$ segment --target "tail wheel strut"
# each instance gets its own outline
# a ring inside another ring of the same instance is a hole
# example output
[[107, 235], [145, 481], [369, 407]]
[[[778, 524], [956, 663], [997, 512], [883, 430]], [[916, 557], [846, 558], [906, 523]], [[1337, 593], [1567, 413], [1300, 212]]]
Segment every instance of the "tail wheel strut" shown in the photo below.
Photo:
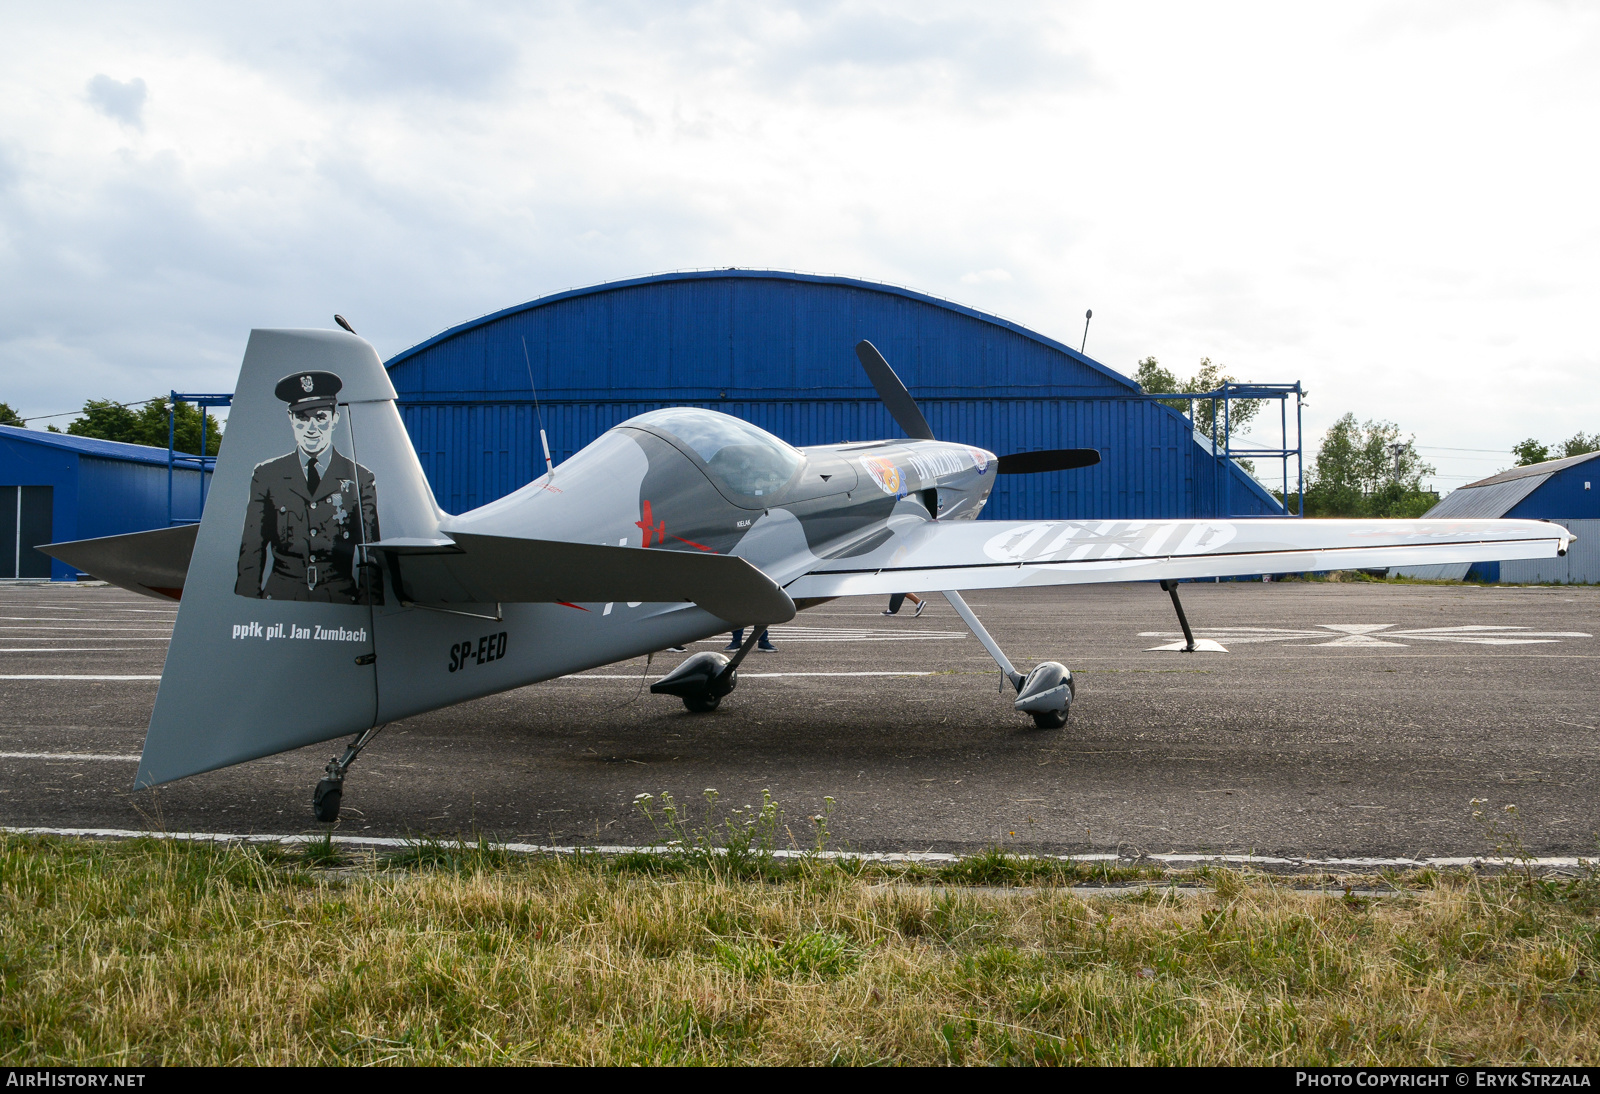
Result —
[[320, 822], [331, 823], [338, 819], [342, 798], [342, 790], [347, 770], [361, 752], [384, 727], [387, 723], [365, 729], [352, 740], [342, 756], [331, 759], [325, 769], [325, 775], [316, 786], [313, 796], [313, 808], [315, 819]]

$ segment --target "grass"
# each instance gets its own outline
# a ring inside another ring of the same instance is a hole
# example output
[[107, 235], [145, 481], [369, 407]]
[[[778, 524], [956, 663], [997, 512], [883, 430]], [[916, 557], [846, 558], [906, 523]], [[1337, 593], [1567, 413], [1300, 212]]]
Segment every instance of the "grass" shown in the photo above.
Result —
[[11, 1065], [490, 1063], [1268, 1063], [1592, 1063], [1600, 1046], [1600, 879], [1423, 872], [1384, 879], [1394, 894], [1376, 898], [1298, 888], [1304, 881], [1211, 870], [1182, 879], [1207, 891], [1142, 888], [1114, 898], [1079, 896], [1070, 883], [1095, 876], [993, 853], [934, 870], [803, 860], [778, 867], [706, 856], [541, 858], [504, 855], [486, 846], [421, 845], [401, 855], [349, 860], [332, 843], [299, 850], [154, 841], [99, 842], [0, 835], [0, 1062]]

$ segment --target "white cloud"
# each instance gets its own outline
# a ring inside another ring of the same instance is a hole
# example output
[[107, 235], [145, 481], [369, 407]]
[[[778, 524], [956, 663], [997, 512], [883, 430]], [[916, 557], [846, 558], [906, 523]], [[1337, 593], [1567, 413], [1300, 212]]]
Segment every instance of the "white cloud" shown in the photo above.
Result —
[[[1581, 7], [1475, 4], [1436, 8], [1063, 4], [615, 2], [280, 5], [246, 10], [213, 5], [39, 7], [10, 17], [0, 56], [0, 398], [35, 414], [177, 388], [227, 388], [251, 325], [327, 325], [338, 310], [389, 354], [462, 319], [554, 289], [671, 268], [740, 265], [846, 273], [910, 285], [1006, 315], [1075, 345], [1091, 306], [1090, 353], [1124, 372], [1148, 354], [1183, 372], [1207, 355], [1246, 379], [1305, 381], [1313, 431], [1345, 411], [1398, 421], [1424, 444], [1484, 449], [1600, 428], [1589, 317], [1600, 283], [1593, 133], [1600, 101], [1600, 14]], [[1494, 469], [1438, 459], [1443, 474]]]

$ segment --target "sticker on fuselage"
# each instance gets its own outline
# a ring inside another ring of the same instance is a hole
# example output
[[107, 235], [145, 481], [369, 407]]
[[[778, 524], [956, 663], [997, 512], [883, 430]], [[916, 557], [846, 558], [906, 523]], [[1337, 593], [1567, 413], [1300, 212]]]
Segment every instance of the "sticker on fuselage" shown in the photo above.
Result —
[[860, 457], [859, 462], [877, 486], [886, 494], [897, 496], [904, 496], [903, 479], [900, 469], [893, 461], [883, 457], [866, 456]]

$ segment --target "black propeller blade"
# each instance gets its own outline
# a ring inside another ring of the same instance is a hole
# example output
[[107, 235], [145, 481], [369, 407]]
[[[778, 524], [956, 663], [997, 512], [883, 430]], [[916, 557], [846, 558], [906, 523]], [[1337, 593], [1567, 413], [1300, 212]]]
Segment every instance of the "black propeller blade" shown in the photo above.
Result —
[[[882, 355], [870, 341], [862, 340], [855, 347], [858, 358], [887, 410], [908, 436], [915, 439], [936, 440], [934, 433], [910, 393]], [[1028, 474], [1067, 470], [1092, 466], [1101, 462], [1100, 453], [1094, 449], [1063, 449], [1037, 452], [1018, 453], [997, 457], [996, 474]]]
[[1063, 449], [1016, 453], [998, 457], [996, 474], [1028, 474], [1068, 470], [1092, 466], [1101, 462], [1100, 453], [1094, 449]]
[[881, 354], [869, 341], [864, 340], [855, 345], [856, 353], [873, 385], [892, 417], [909, 436], [916, 439], [935, 440], [934, 434], [912, 396]]

